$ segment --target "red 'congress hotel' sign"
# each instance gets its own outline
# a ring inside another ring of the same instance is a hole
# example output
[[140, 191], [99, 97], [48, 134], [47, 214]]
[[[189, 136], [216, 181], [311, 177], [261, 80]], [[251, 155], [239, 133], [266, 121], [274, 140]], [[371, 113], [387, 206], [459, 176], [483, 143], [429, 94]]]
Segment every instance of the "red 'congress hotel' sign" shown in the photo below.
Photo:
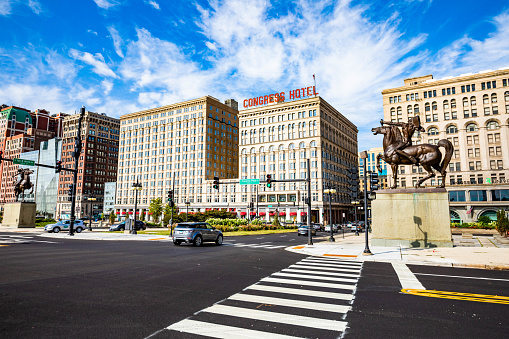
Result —
[[[252, 107], [262, 105], [266, 105], [270, 103], [276, 103], [285, 101], [285, 92], [280, 92], [282, 93], [278, 93], [267, 95], [261, 96], [244, 100], [243, 104], [244, 108]], [[306, 87], [297, 89], [289, 91], [289, 100], [293, 100], [306, 97], [315, 96], [319, 93], [316, 92], [315, 86]]]

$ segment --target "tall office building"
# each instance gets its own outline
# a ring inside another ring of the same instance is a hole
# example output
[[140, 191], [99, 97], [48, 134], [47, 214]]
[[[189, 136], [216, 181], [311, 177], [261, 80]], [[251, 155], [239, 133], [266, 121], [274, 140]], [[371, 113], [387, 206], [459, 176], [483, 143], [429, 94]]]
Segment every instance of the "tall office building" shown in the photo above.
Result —
[[[437, 144], [439, 139], [448, 139], [453, 143], [455, 150], [449, 165], [446, 186], [450, 197], [451, 221], [475, 221], [480, 215], [487, 215], [494, 220], [497, 209], [509, 209], [509, 125], [509, 68], [493, 71], [485, 71], [474, 74], [470, 73], [454, 77], [448, 77], [438, 80], [429, 75], [404, 80], [404, 86], [383, 91], [384, 120], [406, 122], [411, 117], [419, 115], [426, 132], [414, 134], [413, 144], [426, 143]], [[398, 187], [410, 187], [415, 185], [417, 181], [425, 175], [421, 166], [400, 166], [397, 183]], [[439, 177], [426, 182], [427, 186], [435, 186], [443, 180]], [[388, 178], [390, 186], [392, 182], [392, 173], [389, 168]]]
[[[313, 93], [315, 89], [305, 88], [287, 92], [286, 98], [294, 101], [284, 101], [262, 97], [246, 100], [243, 105], [248, 108], [240, 111], [241, 132], [240, 153], [240, 178], [266, 180], [267, 173], [271, 175], [273, 180], [307, 179], [307, 159], [310, 159], [312, 221], [317, 222], [329, 221], [329, 198], [331, 199], [332, 223], [338, 223], [354, 219], [349, 214], [351, 199], [348, 194], [347, 169], [358, 164], [357, 145], [357, 128], [337, 110], [322, 98]], [[258, 215], [268, 217], [274, 214], [276, 209], [289, 220], [304, 221], [307, 214], [307, 208], [304, 204], [307, 193], [307, 182], [275, 182], [270, 189], [265, 185], [256, 185], [242, 186], [239, 201], [244, 209], [250, 201], [257, 204]], [[330, 196], [323, 191], [329, 187], [336, 189], [336, 193]], [[285, 97], [283, 92], [279, 97]]]
[[[384, 153], [383, 147], [378, 147], [367, 150], [367, 158], [365, 159], [366, 163], [367, 172], [368, 192], [370, 189], [369, 176], [370, 172], [377, 173], [379, 181], [379, 189], [387, 189], [387, 173], [388, 167], [384, 160], [380, 159], [380, 166], [383, 172], [379, 172], [376, 166], [377, 162], [377, 156]], [[358, 169], [359, 177], [360, 191], [364, 191], [364, 159], [361, 159], [359, 154], [359, 171]]]
[[226, 104], [210, 96], [204, 97], [124, 115], [120, 117], [121, 125], [120, 146], [116, 201], [115, 207], [120, 215], [133, 213], [135, 205], [135, 192], [130, 188], [138, 181], [142, 186], [138, 203], [139, 210], [147, 210], [152, 199], [160, 198], [165, 201], [168, 190], [174, 189], [176, 202], [182, 207], [192, 205], [194, 209], [209, 201], [212, 188], [205, 182], [219, 176], [221, 179], [238, 177], [238, 120], [237, 101], [229, 99]]
[[[78, 176], [76, 194], [76, 206], [75, 213], [77, 218], [85, 217], [102, 213], [105, 182], [116, 182], [118, 162], [118, 147], [120, 131], [120, 124], [119, 119], [110, 117], [103, 113], [97, 113], [86, 111], [82, 123], [81, 137], [82, 145], [82, 151], [78, 163]], [[74, 151], [75, 137], [77, 133], [79, 114], [75, 114], [64, 118], [63, 125], [62, 152], [62, 167], [69, 168], [74, 168], [74, 159], [72, 155]], [[63, 219], [70, 219], [71, 203], [68, 193], [69, 186], [73, 181], [73, 172], [61, 171], [59, 180], [58, 189], [57, 216]], [[90, 198], [94, 199], [92, 204]]]

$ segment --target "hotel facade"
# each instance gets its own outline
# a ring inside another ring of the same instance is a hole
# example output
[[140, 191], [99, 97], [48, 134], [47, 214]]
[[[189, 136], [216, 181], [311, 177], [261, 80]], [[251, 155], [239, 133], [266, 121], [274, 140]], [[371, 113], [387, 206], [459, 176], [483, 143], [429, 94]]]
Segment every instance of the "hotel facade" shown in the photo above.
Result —
[[[121, 117], [121, 133], [116, 205], [117, 213], [125, 216], [134, 213], [134, 191], [130, 189], [137, 179], [143, 186], [138, 202], [138, 213], [147, 210], [152, 199], [161, 198], [165, 203], [167, 191], [173, 189], [176, 203], [181, 212], [185, 209], [191, 212], [213, 209], [223, 209], [237, 213], [238, 217], [270, 220], [277, 212], [282, 220], [304, 221], [307, 217], [307, 209], [304, 203], [307, 196], [307, 182], [277, 182], [277, 180], [307, 179], [307, 160], [310, 159], [312, 220], [318, 222], [329, 220], [328, 194], [324, 196], [323, 190], [328, 184], [336, 189], [336, 193], [330, 196], [334, 223], [349, 219], [350, 200], [347, 189], [346, 168], [357, 165], [357, 128], [320, 96], [312, 96], [292, 101], [267, 102], [239, 111], [237, 101], [230, 99], [223, 103], [211, 96], [125, 115]], [[240, 185], [240, 179], [260, 179], [260, 184]], [[212, 188], [213, 177], [220, 177], [219, 191]], [[268, 173], [275, 181], [269, 189], [264, 182]]]
[[[445, 186], [449, 193], [451, 221], [460, 222], [476, 221], [479, 216], [484, 215], [496, 220], [496, 211], [502, 209], [509, 210], [509, 68], [495, 71], [486, 71], [474, 74], [468, 74], [436, 80], [432, 75], [406, 79], [402, 87], [387, 89], [382, 92], [383, 98], [384, 120], [406, 122], [412, 116], [420, 116], [421, 123], [425, 129], [425, 133], [415, 133], [412, 144], [428, 143], [437, 144], [440, 139], [448, 139], [453, 143], [455, 151], [449, 165]], [[421, 167], [405, 165], [399, 167], [397, 187], [411, 187], [426, 174]], [[428, 186], [436, 186], [443, 178], [439, 177], [424, 182]], [[391, 168], [388, 168], [388, 186], [393, 183]]]

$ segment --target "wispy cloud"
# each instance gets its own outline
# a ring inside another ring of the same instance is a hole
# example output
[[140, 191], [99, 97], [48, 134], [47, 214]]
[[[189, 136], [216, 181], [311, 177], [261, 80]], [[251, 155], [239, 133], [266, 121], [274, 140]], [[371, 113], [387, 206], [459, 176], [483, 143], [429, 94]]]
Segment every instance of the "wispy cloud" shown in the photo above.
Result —
[[75, 59], [80, 60], [89, 65], [93, 67], [93, 72], [99, 75], [109, 77], [118, 78], [118, 77], [109, 66], [105, 63], [104, 58], [100, 53], [93, 54], [86, 52], [81, 52], [74, 49], [70, 49], [69, 55]]
[[11, 14], [12, 8], [11, 0], [0, 0], [0, 15], [6, 16], [10, 14]]
[[158, 10], [160, 10], [160, 6], [156, 1], [152, 0], [145, 0], [145, 3], [152, 6], [154, 8]]
[[42, 7], [39, 1], [37, 0], [0, 0], [0, 15], [6, 16], [11, 14], [13, 5], [24, 4], [26, 4], [35, 14], [39, 15], [42, 11]]
[[28, 5], [32, 10], [35, 14], [40, 14], [42, 11], [42, 7], [38, 0], [29, 0], [28, 3]]
[[97, 5], [99, 7], [106, 10], [119, 4], [119, 2], [118, 1], [110, 0], [93, 0]]
[[118, 32], [115, 28], [114, 26], [109, 26], [108, 29], [109, 32], [111, 37], [113, 40], [114, 47], [117, 54], [118, 55], [122, 58], [124, 57], [123, 50], [122, 52], [121, 46], [122, 48], [123, 41]]

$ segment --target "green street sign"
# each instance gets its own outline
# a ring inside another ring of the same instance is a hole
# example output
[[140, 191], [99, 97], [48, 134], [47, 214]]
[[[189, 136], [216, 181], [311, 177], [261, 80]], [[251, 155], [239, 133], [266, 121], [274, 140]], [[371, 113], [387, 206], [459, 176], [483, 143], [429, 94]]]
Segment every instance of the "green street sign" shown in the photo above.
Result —
[[14, 164], [17, 164], [31, 166], [35, 166], [35, 161], [23, 159], [18, 158], [14, 158], [13, 161]]
[[273, 207], [271, 206], [273, 205], [268, 205], [269, 208]]
[[260, 179], [240, 179], [240, 185], [245, 185], [258, 184], [260, 183]]

